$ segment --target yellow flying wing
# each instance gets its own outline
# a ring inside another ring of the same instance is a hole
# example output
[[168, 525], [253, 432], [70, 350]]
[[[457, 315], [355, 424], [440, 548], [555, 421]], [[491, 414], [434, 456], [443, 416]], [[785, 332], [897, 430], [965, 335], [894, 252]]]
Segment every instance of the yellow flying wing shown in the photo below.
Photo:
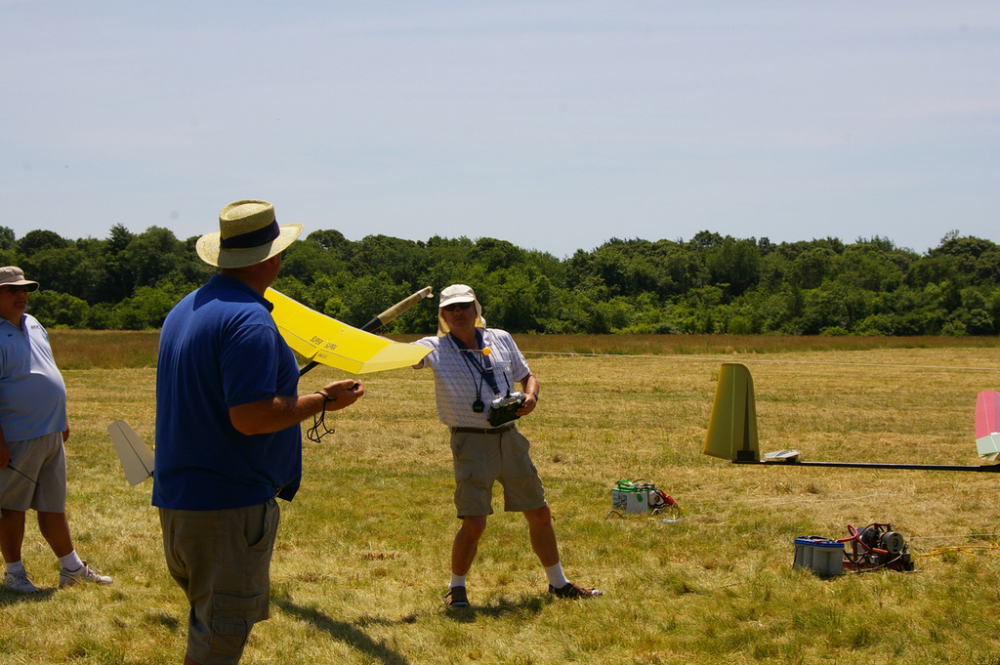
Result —
[[417, 364], [431, 351], [427, 348], [417, 345], [398, 343], [385, 338], [362, 331], [311, 309], [268, 287], [264, 295], [273, 305], [272, 316], [280, 333], [290, 347], [308, 360], [325, 364], [355, 374], [363, 374], [405, 367]]

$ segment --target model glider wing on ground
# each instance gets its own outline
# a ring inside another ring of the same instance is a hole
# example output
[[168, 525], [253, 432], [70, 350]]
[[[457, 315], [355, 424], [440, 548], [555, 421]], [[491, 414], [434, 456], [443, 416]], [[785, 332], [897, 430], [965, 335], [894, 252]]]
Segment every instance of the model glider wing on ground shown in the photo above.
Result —
[[265, 296], [273, 305], [272, 316], [282, 336], [292, 349], [310, 361], [325, 364], [355, 374], [363, 374], [411, 366], [419, 363], [431, 350], [421, 346], [394, 342], [388, 339], [362, 331], [311, 309], [268, 287]]
[[129, 483], [133, 486], [138, 484], [153, 476], [154, 454], [142, 440], [125, 421], [119, 420], [110, 424], [108, 429], [112, 442], [119, 457]]
[[995, 460], [1000, 453], [1000, 424], [998, 424], [998, 416], [1000, 416], [1000, 393], [993, 391], [983, 391], [978, 394], [976, 410], [975, 428], [976, 434], [977, 451], [981, 459], [990, 461]]

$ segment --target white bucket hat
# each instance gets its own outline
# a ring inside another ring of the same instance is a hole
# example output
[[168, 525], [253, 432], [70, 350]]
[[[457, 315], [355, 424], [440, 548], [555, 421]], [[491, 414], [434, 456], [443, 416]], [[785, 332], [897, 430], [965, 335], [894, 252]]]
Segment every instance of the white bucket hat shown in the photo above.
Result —
[[450, 304], [466, 303], [470, 302], [474, 303], [477, 316], [475, 326], [481, 328], [486, 328], [486, 323], [485, 319], [482, 315], [482, 306], [478, 301], [472, 288], [463, 284], [456, 284], [447, 287], [440, 292], [438, 330], [438, 336], [442, 337], [448, 334], [449, 328], [441, 314], [441, 309]]
[[300, 224], [292, 224], [279, 227], [276, 221], [273, 205], [269, 202], [257, 200], [242, 200], [227, 205], [219, 214], [220, 231], [200, 236], [196, 246], [199, 257], [208, 264], [222, 268], [238, 268], [250, 266], [260, 263], [283, 251], [297, 239], [304, 227]]
[[26, 280], [22, 269], [16, 266], [8, 266], [0, 268], [0, 287], [5, 286], [26, 286], [29, 292], [33, 292], [39, 289], [39, 283], [31, 280]]

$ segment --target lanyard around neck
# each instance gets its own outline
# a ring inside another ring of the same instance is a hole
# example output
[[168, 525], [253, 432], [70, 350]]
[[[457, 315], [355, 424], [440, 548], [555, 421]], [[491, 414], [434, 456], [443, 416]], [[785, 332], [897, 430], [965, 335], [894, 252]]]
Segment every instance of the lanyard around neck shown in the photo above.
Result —
[[[471, 372], [473, 368], [480, 374], [481, 380], [485, 379], [495, 393], [493, 394], [500, 394], [500, 392], [491, 361], [487, 355], [482, 355], [482, 364], [475, 353], [471, 352], [465, 344], [453, 334], [449, 332], [449, 336], [458, 350], [467, 352], [461, 354]], [[484, 341], [483, 335], [481, 331], [475, 330], [478, 344], [482, 349]]]

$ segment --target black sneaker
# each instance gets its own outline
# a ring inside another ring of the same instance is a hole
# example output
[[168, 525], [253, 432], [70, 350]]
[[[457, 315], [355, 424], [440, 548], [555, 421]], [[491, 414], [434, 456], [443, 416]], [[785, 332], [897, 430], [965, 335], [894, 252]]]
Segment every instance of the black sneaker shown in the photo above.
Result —
[[466, 588], [463, 586], [458, 586], [454, 587], [451, 587], [445, 597], [445, 605], [452, 607], [469, 607], [469, 604], [466, 592]]
[[559, 589], [549, 584], [549, 592], [561, 598], [573, 599], [588, 598], [603, 595], [602, 592], [594, 588], [587, 588], [569, 582]]

